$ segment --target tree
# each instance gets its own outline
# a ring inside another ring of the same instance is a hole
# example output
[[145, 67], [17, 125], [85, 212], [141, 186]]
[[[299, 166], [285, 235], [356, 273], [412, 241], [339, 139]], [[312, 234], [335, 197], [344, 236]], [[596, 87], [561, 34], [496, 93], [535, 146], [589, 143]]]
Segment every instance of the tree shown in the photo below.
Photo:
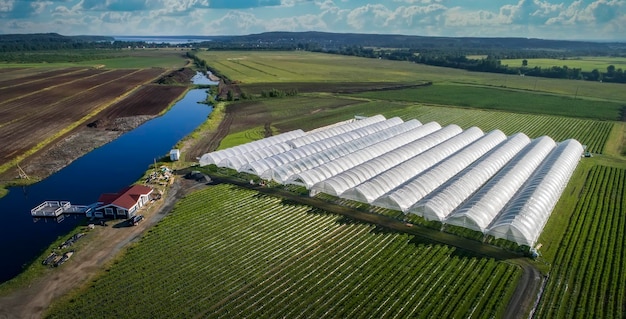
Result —
[[616, 70], [616, 67], [613, 65], [609, 65], [607, 68], [607, 75], [612, 76], [613, 76]]
[[528, 61], [529, 60], [525, 59], [522, 61], [522, 67], [527, 67], [528, 65]]

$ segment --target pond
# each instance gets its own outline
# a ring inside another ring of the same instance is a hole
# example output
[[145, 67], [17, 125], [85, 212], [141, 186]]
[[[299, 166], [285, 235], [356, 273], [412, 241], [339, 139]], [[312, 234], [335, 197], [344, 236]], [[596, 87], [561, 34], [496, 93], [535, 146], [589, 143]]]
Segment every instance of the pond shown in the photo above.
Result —
[[167, 155], [172, 147], [180, 140], [205, 121], [213, 108], [197, 102], [206, 100], [207, 94], [206, 89], [192, 89], [166, 113], [143, 124], [132, 131], [126, 133], [115, 140], [92, 151], [46, 179], [30, 186], [10, 188], [8, 194], [0, 200], [0, 241], [3, 245], [0, 269], [0, 284], [16, 276], [54, 241], [60, 236], [65, 236], [82, 221], [84, 217], [70, 214], [60, 223], [53, 219], [44, 218], [35, 222], [29, 210], [45, 200], [68, 200], [73, 204], [85, 205], [95, 203], [101, 193], [115, 193], [122, 188], [135, 182], [155, 160]]

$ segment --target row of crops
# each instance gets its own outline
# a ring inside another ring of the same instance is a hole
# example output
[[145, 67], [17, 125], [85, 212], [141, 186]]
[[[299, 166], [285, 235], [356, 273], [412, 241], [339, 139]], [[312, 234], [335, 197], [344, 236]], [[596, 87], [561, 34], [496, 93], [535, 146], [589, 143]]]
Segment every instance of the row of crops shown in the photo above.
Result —
[[312, 207], [290, 203], [252, 191], [221, 184], [192, 193], [178, 203], [174, 210], [99, 278], [52, 306], [49, 318], [118, 317], [149, 318], [198, 317], [239, 318], [243, 317], [330, 318], [396, 318], [419, 317], [446, 318], [452, 317], [491, 318], [502, 314], [521, 274], [516, 266], [476, 256], [453, 247], [428, 242], [409, 235], [392, 232], [372, 225], [359, 223]]
[[555, 258], [546, 287], [536, 314], [537, 318], [626, 318], [626, 248], [624, 247], [626, 231], [626, 169], [601, 166], [595, 166], [589, 173], [585, 186], [568, 226]]
[[571, 118], [545, 115], [521, 114], [502, 112], [428, 106], [406, 108], [384, 113], [386, 117], [399, 116], [406, 120], [416, 118], [423, 123], [437, 121], [443, 126], [451, 124], [456, 124], [464, 128], [472, 126], [477, 126], [485, 132], [498, 129], [509, 135], [519, 132], [526, 134], [531, 138], [547, 135], [557, 141], [561, 141], [571, 138], [578, 140], [582, 145], [587, 145], [587, 150], [593, 153], [602, 153], [607, 140], [613, 127], [613, 122]]

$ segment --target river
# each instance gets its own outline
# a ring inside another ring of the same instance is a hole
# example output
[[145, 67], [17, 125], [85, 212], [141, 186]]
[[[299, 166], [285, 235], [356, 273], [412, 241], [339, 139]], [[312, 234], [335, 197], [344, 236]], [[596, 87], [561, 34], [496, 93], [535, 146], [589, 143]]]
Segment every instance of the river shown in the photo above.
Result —
[[[167, 155], [173, 146], [207, 119], [212, 107], [197, 102], [205, 100], [207, 96], [206, 89], [192, 89], [166, 113], [145, 123], [133, 130], [122, 135], [117, 139], [90, 152], [56, 173], [37, 183], [26, 187], [12, 187], [6, 196], [0, 199], [0, 240], [3, 244], [0, 268], [0, 284], [16, 276], [54, 241], [60, 236], [68, 237], [68, 233], [82, 221], [85, 217], [74, 215], [67, 215], [61, 223], [46, 217], [35, 222], [29, 210], [45, 200], [68, 200], [73, 204], [87, 205], [96, 202], [101, 193], [115, 193], [122, 188], [135, 182], [155, 160]], [[196, 78], [204, 84], [207, 78]]]

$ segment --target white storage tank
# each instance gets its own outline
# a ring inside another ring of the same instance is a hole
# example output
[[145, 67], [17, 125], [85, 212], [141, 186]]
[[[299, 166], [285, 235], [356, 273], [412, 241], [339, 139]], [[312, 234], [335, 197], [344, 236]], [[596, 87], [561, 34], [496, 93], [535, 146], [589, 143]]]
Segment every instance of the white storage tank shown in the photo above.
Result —
[[170, 156], [170, 160], [173, 161], [178, 161], [180, 158], [180, 150], [178, 149], [172, 149], [169, 154]]

